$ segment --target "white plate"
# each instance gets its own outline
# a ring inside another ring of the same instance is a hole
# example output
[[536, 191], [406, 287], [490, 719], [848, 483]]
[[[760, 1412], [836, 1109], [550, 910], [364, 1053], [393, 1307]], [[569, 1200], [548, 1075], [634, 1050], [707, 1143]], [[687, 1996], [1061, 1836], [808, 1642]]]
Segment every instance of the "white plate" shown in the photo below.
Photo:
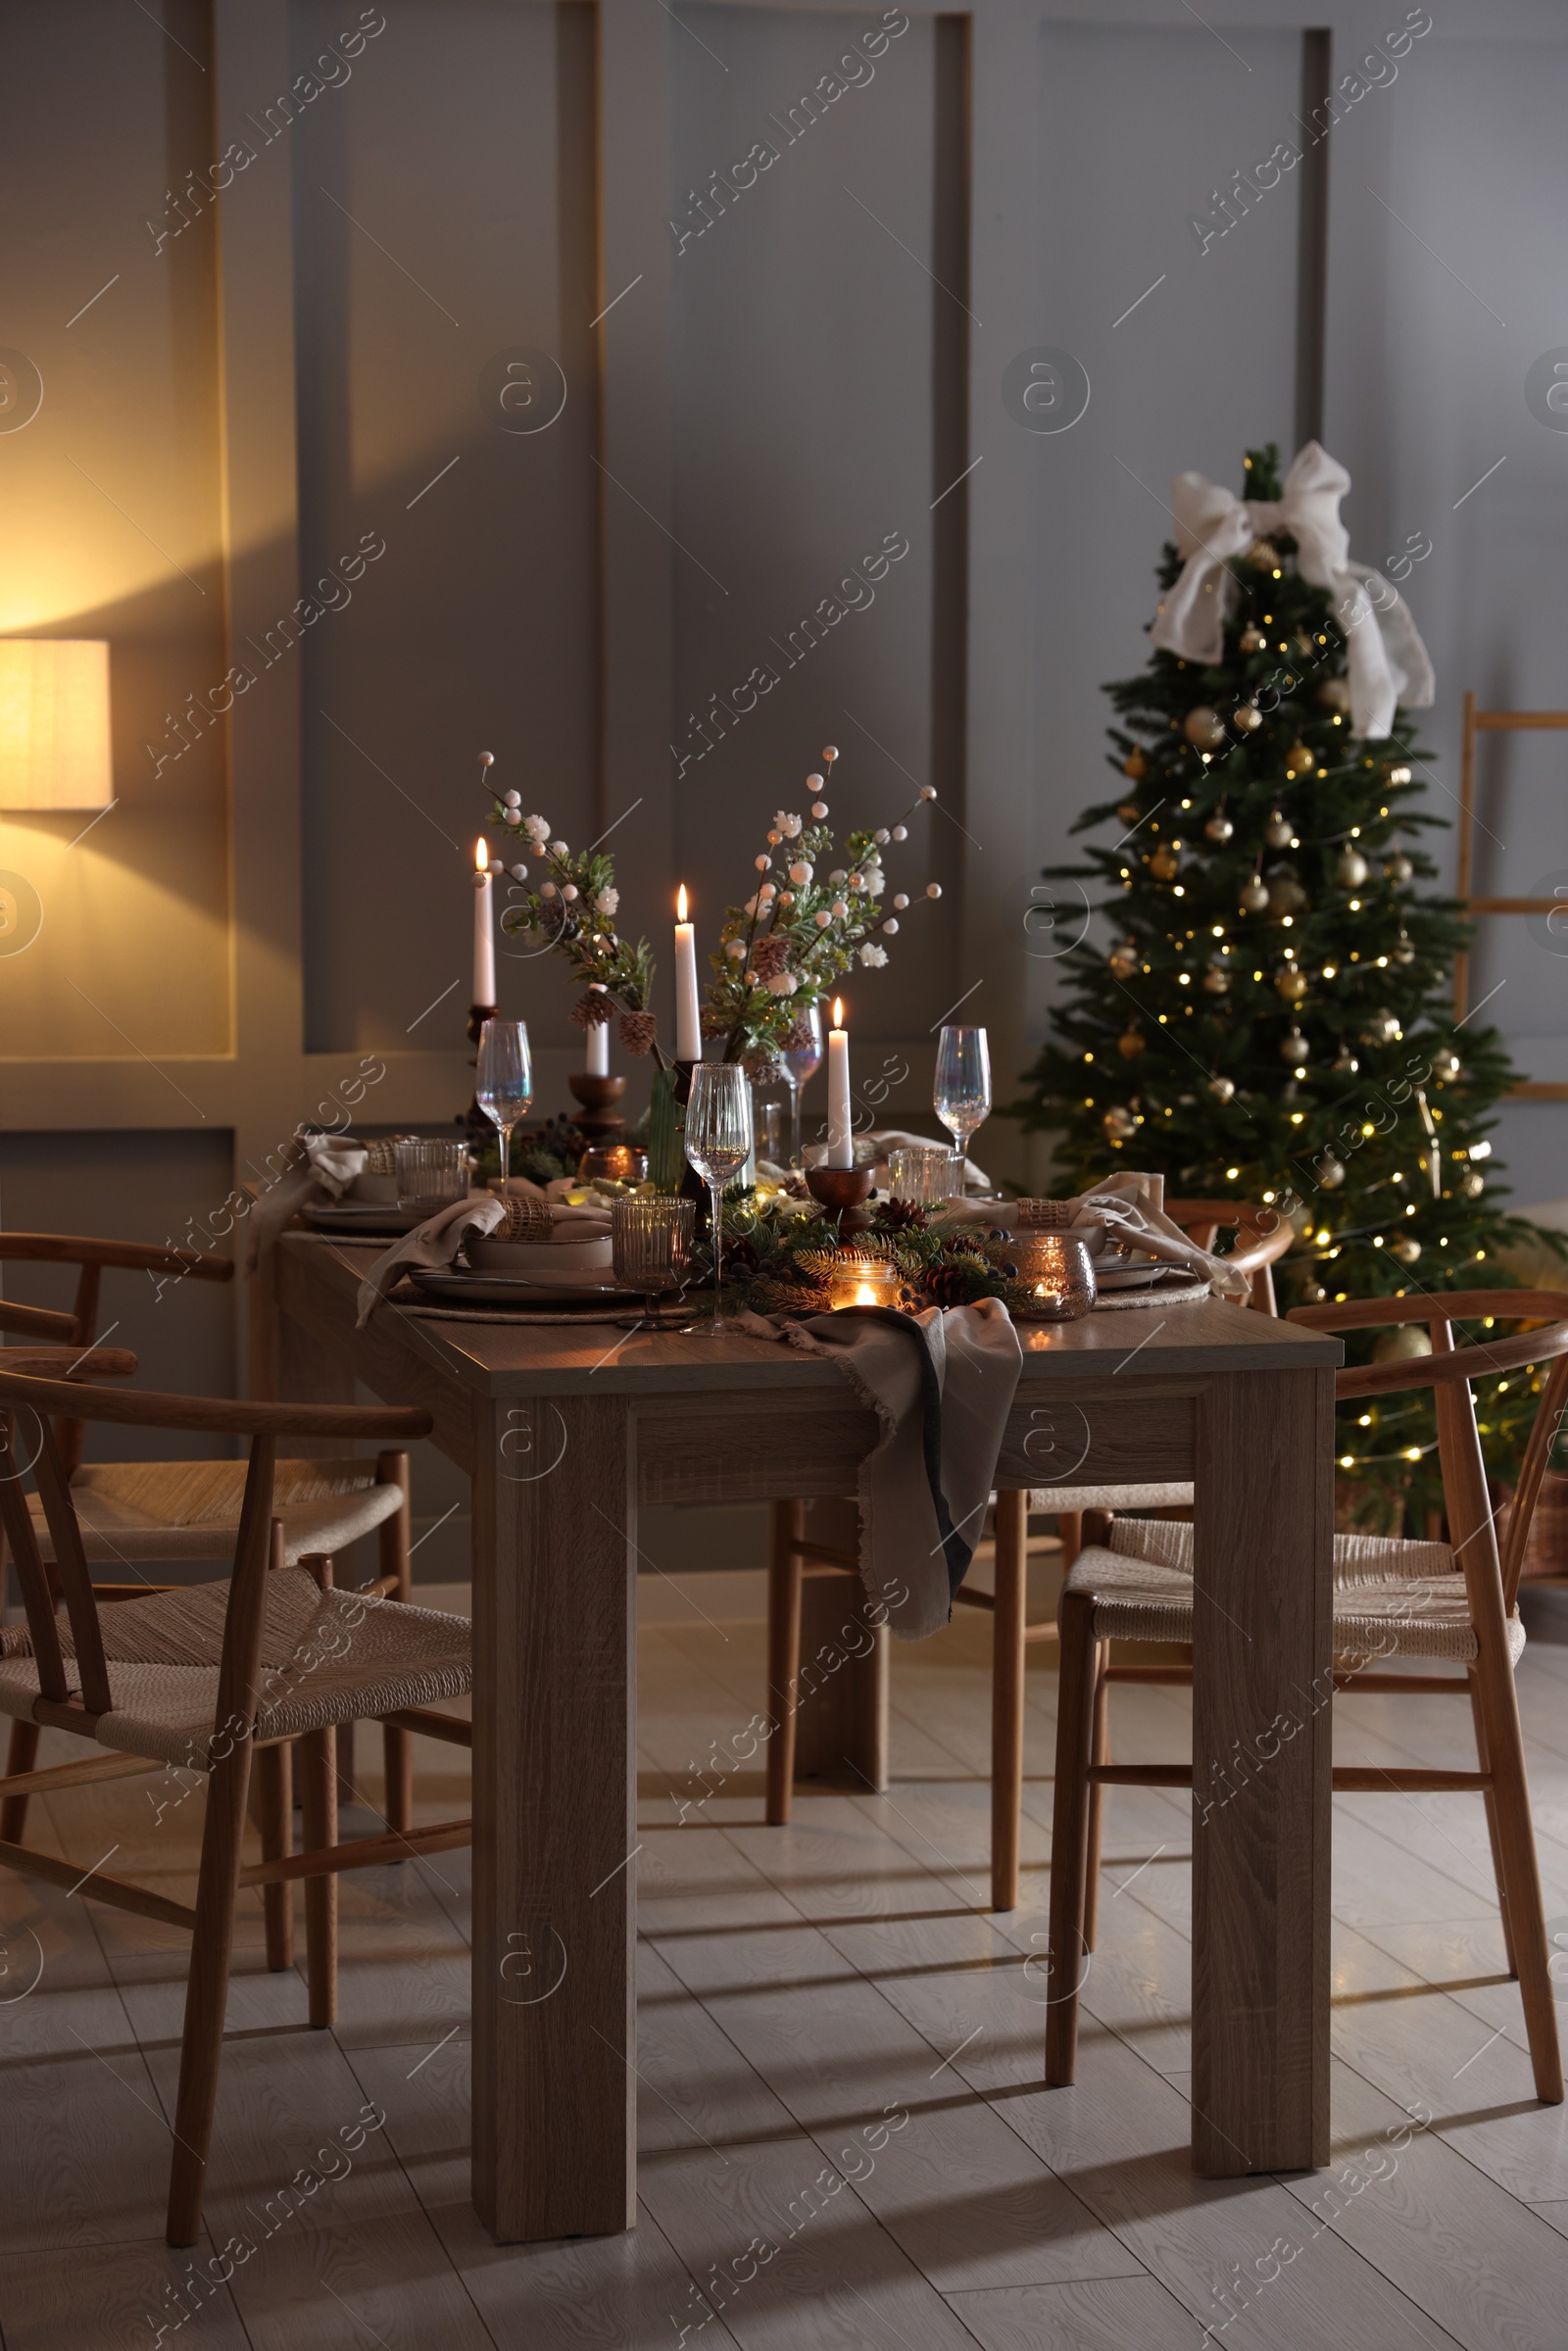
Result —
[[1147, 1263], [1118, 1266], [1102, 1266], [1097, 1264], [1096, 1271], [1097, 1286], [1102, 1290], [1142, 1287], [1157, 1279], [1167, 1270], [1171, 1270], [1163, 1259]]
[[456, 1268], [408, 1267], [409, 1277], [418, 1290], [446, 1301], [471, 1304], [549, 1305], [564, 1301], [604, 1303], [612, 1300], [632, 1306], [636, 1296], [613, 1283], [548, 1282], [474, 1273]]

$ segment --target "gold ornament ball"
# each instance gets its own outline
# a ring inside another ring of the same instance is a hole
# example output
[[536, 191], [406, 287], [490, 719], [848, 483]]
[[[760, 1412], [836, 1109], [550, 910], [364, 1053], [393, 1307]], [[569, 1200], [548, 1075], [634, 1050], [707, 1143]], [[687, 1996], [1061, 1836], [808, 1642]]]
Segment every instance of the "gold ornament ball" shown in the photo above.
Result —
[[1288, 966], [1277, 975], [1275, 981], [1276, 991], [1289, 1003], [1299, 1003], [1307, 994], [1308, 982], [1305, 974], [1294, 966]]
[[1237, 1090], [1234, 1081], [1224, 1075], [1216, 1074], [1207, 1082], [1210, 1094], [1221, 1103], [1229, 1103], [1233, 1099]]
[[1263, 632], [1254, 624], [1249, 624], [1240, 637], [1240, 650], [1245, 654], [1251, 655], [1266, 649], [1267, 639]]
[[1291, 821], [1276, 808], [1264, 829], [1264, 840], [1267, 845], [1274, 848], [1285, 848], [1293, 839], [1294, 829]]
[[1126, 946], [1114, 948], [1108, 959], [1108, 968], [1114, 979], [1124, 981], [1133, 976], [1137, 969], [1137, 955], [1130, 943]]
[[1205, 971], [1201, 981], [1202, 990], [1212, 995], [1221, 996], [1228, 993], [1231, 983], [1231, 974], [1227, 966], [1221, 963], [1212, 963]]
[[1188, 712], [1184, 724], [1184, 732], [1188, 741], [1195, 749], [1211, 753], [1223, 747], [1226, 739], [1224, 725], [1217, 711], [1209, 706], [1197, 706]]
[[1240, 733], [1250, 734], [1262, 725], [1262, 714], [1253, 703], [1242, 703], [1232, 714], [1232, 723]]
[[1304, 743], [1298, 741], [1286, 754], [1285, 764], [1288, 775], [1295, 777], [1311, 773], [1315, 765], [1315, 755]]
[[1342, 1046], [1339, 1053], [1331, 1067], [1335, 1074], [1357, 1074], [1360, 1063], [1354, 1053], [1346, 1046]]
[[1280, 1055], [1289, 1062], [1299, 1063], [1305, 1060], [1308, 1049], [1304, 1036], [1293, 1026], [1282, 1040], [1279, 1048]]
[[1330, 1154], [1315, 1163], [1318, 1179], [1325, 1188], [1336, 1189], [1345, 1183], [1347, 1170], [1344, 1165]]
[[1135, 747], [1127, 756], [1123, 763], [1123, 772], [1133, 781], [1140, 781], [1147, 775], [1149, 762], [1145, 754], [1141, 748]]
[[1374, 1012], [1362, 1034], [1363, 1041], [1372, 1045], [1385, 1044], [1394, 1041], [1398, 1035], [1400, 1025], [1396, 1015], [1390, 1010], [1384, 1008]]
[[1294, 872], [1287, 870], [1272, 877], [1267, 888], [1268, 905], [1275, 913], [1297, 915], [1304, 911], [1307, 906], [1306, 894]]
[[1142, 1055], [1147, 1049], [1147, 1042], [1141, 1030], [1134, 1026], [1130, 1026], [1117, 1039], [1117, 1051], [1123, 1058], [1131, 1060]]
[[1412, 1236], [1401, 1236], [1389, 1244], [1391, 1252], [1403, 1265], [1412, 1265], [1419, 1260], [1421, 1253], [1421, 1244]]
[[1435, 1076], [1448, 1083], [1454, 1082], [1461, 1075], [1462, 1065], [1457, 1054], [1450, 1048], [1438, 1051], [1432, 1057], [1432, 1066]]
[[1123, 803], [1118, 806], [1115, 812], [1118, 820], [1125, 826], [1131, 826], [1136, 822], [1139, 812], [1135, 804]]
[[1480, 1200], [1485, 1189], [1485, 1179], [1479, 1171], [1472, 1171], [1464, 1177], [1461, 1187], [1464, 1197], [1469, 1200]]
[[1269, 888], [1258, 875], [1254, 874], [1244, 883], [1239, 894], [1241, 906], [1244, 911], [1255, 914], [1266, 910], [1270, 902]]
[[1159, 881], [1173, 881], [1180, 869], [1180, 859], [1172, 845], [1161, 845], [1150, 857], [1150, 870]]
[[1215, 843], [1223, 845], [1233, 837], [1235, 828], [1232, 820], [1222, 812], [1217, 812], [1205, 822], [1203, 830], [1206, 838]]
[[1266, 538], [1259, 538], [1252, 543], [1247, 554], [1247, 560], [1258, 568], [1271, 570], [1279, 564], [1279, 553], [1272, 541]]
[[1308, 1281], [1301, 1286], [1301, 1299], [1304, 1304], [1313, 1305], [1325, 1302], [1327, 1294], [1323, 1286], [1313, 1281]]
[[1365, 857], [1356, 850], [1348, 847], [1340, 855], [1335, 863], [1334, 874], [1337, 885], [1348, 889], [1358, 889], [1366, 882], [1369, 869]]
[[1408, 1323], [1385, 1331], [1374, 1346], [1374, 1361], [1385, 1362], [1428, 1356], [1433, 1352], [1431, 1336], [1420, 1324]]
[[1325, 679], [1318, 688], [1316, 699], [1320, 705], [1332, 710], [1344, 713], [1350, 709], [1350, 691], [1348, 679], [1338, 676]]
[[1391, 954], [1392, 961], [1401, 965], [1408, 965], [1414, 960], [1416, 952], [1414, 945], [1402, 930], [1398, 939]]
[[1113, 1142], [1130, 1140], [1136, 1132], [1137, 1122], [1133, 1113], [1124, 1107], [1114, 1107], [1104, 1113], [1102, 1123], [1107, 1139]]
[[1408, 883], [1414, 874], [1411, 860], [1400, 852], [1387, 858], [1384, 865], [1384, 877], [1397, 885]]

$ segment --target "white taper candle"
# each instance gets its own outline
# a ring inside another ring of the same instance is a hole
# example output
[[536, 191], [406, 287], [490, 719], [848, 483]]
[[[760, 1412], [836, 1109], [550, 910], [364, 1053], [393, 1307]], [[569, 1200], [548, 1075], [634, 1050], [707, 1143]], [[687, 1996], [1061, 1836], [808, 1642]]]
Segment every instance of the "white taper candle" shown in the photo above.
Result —
[[702, 1033], [695, 948], [694, 926], [687, 918], [689, 900], [683, 883], [679, 889], [677, 905], [678, 918], [675, 929], [676, 1049], [676, 1060], [694, 1063], [702, 1059]]
[[834, 999], [833, 1023], [828, 1036], [828, 1135], [826, 1166], [848, 1169], [854, 1166], [849, 1044], [841, 1000]]
[[475, 857], [472, 966], [472, 1004], [494, 1007], [497, 1001], [493, 920], [493, 890], [486, 843], [481, 839], [476, 843]]

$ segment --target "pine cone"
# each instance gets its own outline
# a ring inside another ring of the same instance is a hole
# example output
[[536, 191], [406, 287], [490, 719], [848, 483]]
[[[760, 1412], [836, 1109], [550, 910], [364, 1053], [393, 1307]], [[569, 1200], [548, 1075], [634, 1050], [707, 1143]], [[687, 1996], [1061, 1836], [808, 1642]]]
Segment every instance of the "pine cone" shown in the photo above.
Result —
[[888, 1232], [924, 1229], [928, 1222], [927, 1211], [915, 1202], [894, 1197], [878, 1203], [873, 1216], [873, 1229]]
[[944, 1308], [961, 1305], [969, 1301], [973, 1280], [972, 1267], [965, 1263], [949, 1261], [928, 1269], [923, 1278], [922, 1288], [924, 1303]]
[[790, 957], [790, 943], [787, 937], [769, 935], [755, 941], [751, 955], [752, 969], [759, 979], [765, 981], [786, 968]]
[[608, 1024], [612, 1017], [612, 1008], [605, 989], [591, 987], [571, 1007], [569, 1016], [573, 1023], [584, 1029]]
[[638, 1057], [645, 1056], [653, 1046], [657, 1032], [657, 1022], [653, 1014], [644, 1010], [626, 1010], [621, 1013], [619, 1024], [619, 1039], [622, 1046], [630, 1054]]
[[804, 1016], [794, 1021], [782, 1042], [782, 1050], [786, 1053], [807, 1053], [815, 1048], [820, 1051], [820, 1041], [814, 1038], [808, 1021]]
[[760, 1270], [761, 1258], [755, 1245], [748, 1236], [739, 1236], [722, 1244], [721, 1276], [725, 1282], [752, 1281]]

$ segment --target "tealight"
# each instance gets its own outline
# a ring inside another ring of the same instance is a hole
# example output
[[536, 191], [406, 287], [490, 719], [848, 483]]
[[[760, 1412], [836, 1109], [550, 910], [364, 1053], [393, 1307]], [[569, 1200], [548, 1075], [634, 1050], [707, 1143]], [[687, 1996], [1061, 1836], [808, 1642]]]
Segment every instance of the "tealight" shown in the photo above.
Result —
[[1079, 1235], [1070, 1231], [1025, 1230], [1014, 1235], [1008, 1253], [1017, 1270], [1017, 1282], [1030, 1293], [1030, 1304], [1014, 1310], [1031, 1319], [1071, 1320], [1088, 1313], [1097, 1301], [1097, 1285], [1089, 1244]]
[[836, 1311], [848, 1307], [898, 1307], [901, 1277], [897, 1266], [886, 1259], [844, 1253], [838, 1259], [831, 1278], [831, 1306]]

